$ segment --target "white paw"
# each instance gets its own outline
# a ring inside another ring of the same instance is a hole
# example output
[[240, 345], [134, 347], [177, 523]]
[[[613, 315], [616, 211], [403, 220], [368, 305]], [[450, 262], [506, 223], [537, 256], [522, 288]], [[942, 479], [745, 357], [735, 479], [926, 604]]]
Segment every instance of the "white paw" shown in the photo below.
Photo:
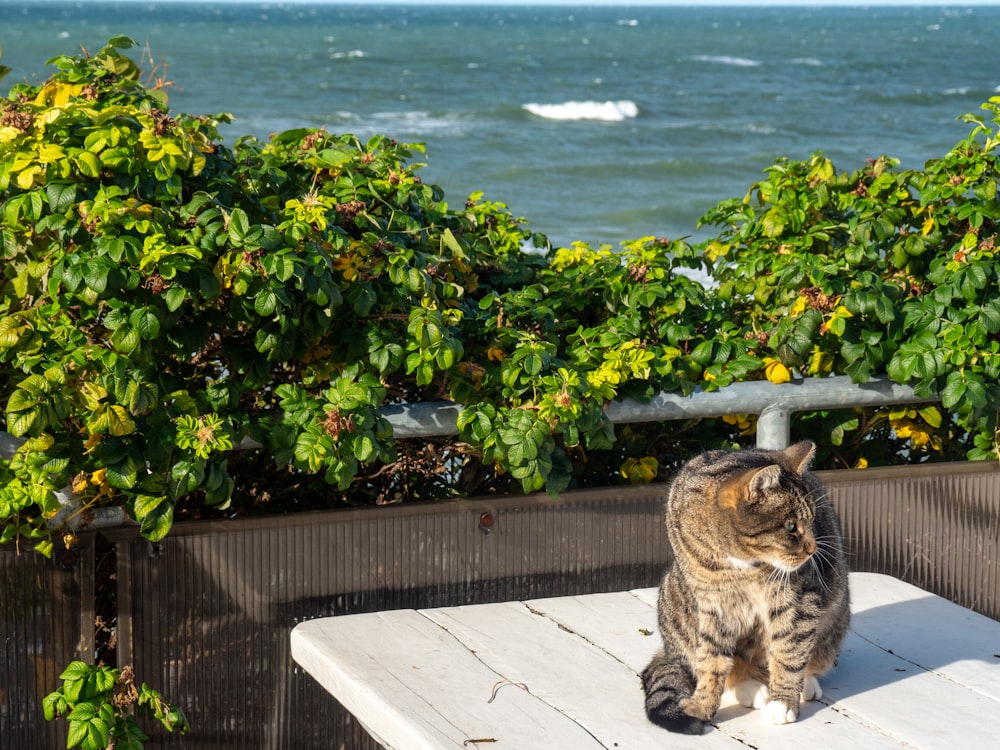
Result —
[[801, 697], [803, 701], [811, 701], [818, 700], [822, 697], [823, 693], [821, 686], [818, 680], [815, 676], [810, 675], [805, 677]]
[[769, 701], [761, 710], [761, 714], [764, 720], [772, 724], [780, 725], [795, 722], [797, 718], [797, 707], [790, 707], [781, 701]]
[[767, 704], [769, 697], [769, 691], [767, 686], [759, 681], [754, 679], [746, 679], [735, 686], [732, 690], [734, 697], [740, 705], [750, 708], [761, 709]]

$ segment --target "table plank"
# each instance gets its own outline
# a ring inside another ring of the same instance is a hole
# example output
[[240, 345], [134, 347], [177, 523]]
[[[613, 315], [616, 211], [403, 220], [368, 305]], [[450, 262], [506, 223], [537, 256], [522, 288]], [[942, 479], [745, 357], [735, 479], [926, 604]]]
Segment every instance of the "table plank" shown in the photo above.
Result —
[[[528, 603], [533, 610], [553, 619], [562, 627], [610, 651], [613, 656], [628, 664], [634, 673], [641, 672], [659, 645], [655, 607], [656, 589], [633, 592], [536, 600]], [[758, 712], [725, 701], [714, 722], [717, 732], [747, 745], [776, 750], [797, 750], [817, 744], [830, 747], [901, 748], [905, 745], [899, 740], [887, 736], [823, 703], [803, 704], [799, 721], [792, 725], [774, 726], [761, 721]], [[623, 626], [622, 619], [629, 624], [642, 623], [638, 629]], [[615, 619], [619, 610], [625, 614], [623, 618]]]
[[[523, 604], [508, 603], [499, 605], [458, 607], [423, 611], [426, 615], [446, 629], [465, 647], [472, 651], [495, 671], [523, 685], [525, 689], [582, 727], [605, 748], [647, 748], [652, 740], [665, 740], [664, 732], [647, 723], [643, 711], [643, 696], [636, 672], [602, 649], [560, 628], [554, 621], [539, 615]], [[720, 735], [711, 738], [679, 736], [671, 740], [671, 748], [736, 748], [732, 741]], [[528, 744], [520, 743], [511, 747], [528, 748]]]
[[353, 615], [302, 622], [292, 633], [292, 655], [387, 748], [637, 748], [660, 746], [737, 750], [748, 745], [776, 750], [796, 750], [813, 745], [829, 748], [941, 748], [992, 746], [993, 718], [1000, 714], [1000, 624], [887, 576], [852, 574], [852, 624], [838, 666], [823, 681], [824, 701], [804, 705], [799, 722], [781, 727], [765, 724], [756, 711], [725, 705], [715, 719], [716, 728], [703, 737], [671, 736], [646, 721], [638, 676], [659, 644], [655, 611], [656, 589], [495, 604]]
[[1000, 663], [1000, 623], [914, 586], [884, 575], [857, 573], [851, 576], [856, 585], [852, 593], [855, 631], [876, 645], [899, 657], [968, 687], [1000, 702], [1000, 682], [997, 678], [997, 667]]
[[453, 748], [476, 747], [470, 740], [490, 740], [488, 747], [516, 746], [495, 744], [514, 734], [524, 747], [559, 747], [598, 748], [602, 747], [570, 719], [558, 716], [543, 702], [522, 689], [498, 689], [492, 704], [493, 689], [504, 680], [467, 649], [457, 648], [453, 637], [425, 616], [411, 609], [313, 620], [300, 624], [292, 631], [291, 655], [352, 713], [379, 743], [388, 748]]
[[992, 747], [996, 741], [995, 721], [1000, 715], [1000, 693], [996, 688], [1000, 675], [1000, 624], [895, 578], [873, 574], [852, 574], [852, 624], [837, 666], [824, 682], [829, 688], [823, 700], [833, 701], [838, 709], [918, 748]]

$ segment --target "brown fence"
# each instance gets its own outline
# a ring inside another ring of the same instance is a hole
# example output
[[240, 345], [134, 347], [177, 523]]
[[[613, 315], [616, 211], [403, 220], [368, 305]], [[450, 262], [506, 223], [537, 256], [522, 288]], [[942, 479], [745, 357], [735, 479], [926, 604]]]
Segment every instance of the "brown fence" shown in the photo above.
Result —
[[[353, 612], [562, 595], [656, 585], [669, 559], [662, 523], [662, 488], [648, 486], [568, 493], [561, 497], [496, 498], [233, 521], [177, 524], [166, 541], [150, 545], [130, 529], [107, 532], [117, 559], [119, 664], [133, 663], [137, 675], [183, 706], [194, 728], [186, 738], [157, 735], [150, 748], [375, 748], [365, 732], [289, 659], [288, 638], [291, 628], [303, 619]], [[1000, 464], [967, 463], [820, 473], [843, 517], [853, 569], [891, 573], [1000, 620]], [[58, 747], [40, 727], [35, 696], [54, 687], [54, 675], [71, 657], [94, 612], [85, 599], [93, 587], [93, 555], [86, 548], [82, 560], [70, 566], [19, 556], [8, 574], [9, 552], [0, 552], [3, 617], [0, 636], [5, 638], [7, 668], [0, 700], [0, 736], [6, 749]], [[32, 654], [52, 665], [48, 673], [33, 673]], [[21, 602], [8, 614], [7, 602]]]
[[94, 651], [93, 535], [82, 535], [78, 548], [48, 560], [29, 548], [20, 551], [14, 546], [0, 546], [0, 695], [0, 746], [4, 750], [66, 747], [66, 727], [42, 719], [41, 698], [59, 685], [58, 676], [70, 661]]

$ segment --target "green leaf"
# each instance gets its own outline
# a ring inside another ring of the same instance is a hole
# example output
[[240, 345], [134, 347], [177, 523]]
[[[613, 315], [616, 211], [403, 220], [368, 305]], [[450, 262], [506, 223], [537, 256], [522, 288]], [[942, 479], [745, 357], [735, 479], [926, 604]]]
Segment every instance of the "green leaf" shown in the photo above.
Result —
[[88, 722], [84, 721], [70, 721], [67, 733], [67, 748], [82, 747], [86, 750], [98, 750], [98, 746], [94, 745], [90, 740], [90, 727]]
[[941, 392], [942, 406], [946, 409], [954, 409], [961, 401], [966, 393], [966, 385], [959, 372], [953, 372], [948, 375], [945, 387]]
[[138, 467], [128, 456], [124, 461], [106, 467], [106, 478], [109, 485], [116, 488], [124, 490], [132, 489], [136, 484], [138, 476]]
[[61, 214], [66, 212], [76, 202], [77, 189], [75, 184], [71, 182], [53, 182], [46, 185], [45, 189], [49, 204], [49, 207], [52, 212]]
[[93, 291], [99, 294], [103, 293], [107, 288], [109, 274], [111, 269], [106, 260], [100, 258], [83, 265], [83, 279], [87, 287]]
[[703, 367], [706, 367], [714, 361], [715, 342], [711, 340], [706, 340], [697, 345], [691, 353], [690, 358]]
[[166, 497], [140, 496], [134, 502], [134, 512], [136, 519], [140, 524], [140, 530], [143, 537], [153, 542], [162, 540], [169, 531], [172, 525], [174, 505]]
[[152, 340], [158, 338], [160, 331], [160, 319], [155, 308], [147, 307], [143, 307], [135, 310], [131, 315], [129, 319], [132, 326], [140, 338], [146, 340]]
[[464, 252], [461, 246], [450, 229], [446, 228], [442, 234], [442, 243], [454, 254], [460, 257], [464, 257]]
[[1000, 332], [1000, 301], [996, 300], [992, 300], [981, 307], [981, 321], [983, 326], [989, 333], [994, 334]]
[[321, 149], [317, 154], [317, 158], [326, 166], [331, 166], [335, 167], [349, 162], [353, 157], [351, 152], [334, 147]]
[[80, 150], [73, 154], [70, 158], [76, 164], [77, 168], [81, 174], [87, 177], [96, 178], [100, 176], [101, 172], [101, 162], [95, 154], [85, 150]]
[[94, 667], [82, 661], [74, 660], [67, 665], [59, 676], [59, 680], [70, 681], [84, 680], [93, 671]]
[[265, 317], [273, 315], [277, 308], [278, 302], [278, 295], [270, 289], [264, 288], [255, 296], [254, 303], [254, 308], [258, 315]]
[[246, 212], [242, 209], [238, 208], [234, 208], [229, 218], [228, 232], [231, 240], [237, 247], [242, 246], [244, 241], [250, 230], [250, 223]]
[[354, 454], [357, 459], [362, 462], [367, 462], [376, 454], [376, 444], [369, 435], [361, 435], [355, 443]]
[[169, 312], [175, 312], [180, 309], [188, 297], [188, 290], [182, 286], [173, 286], [165, 290], [163, 297]]

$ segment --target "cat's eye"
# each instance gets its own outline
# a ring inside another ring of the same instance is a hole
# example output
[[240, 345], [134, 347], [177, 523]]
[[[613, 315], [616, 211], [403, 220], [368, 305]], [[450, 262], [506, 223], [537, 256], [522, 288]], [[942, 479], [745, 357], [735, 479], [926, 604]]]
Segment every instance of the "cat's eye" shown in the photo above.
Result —
[[796, 521], [792, 520], [786, 521], [784, 526], [785, 530], [789, 533], [794, 533], [798, 530], [798, 525]]

